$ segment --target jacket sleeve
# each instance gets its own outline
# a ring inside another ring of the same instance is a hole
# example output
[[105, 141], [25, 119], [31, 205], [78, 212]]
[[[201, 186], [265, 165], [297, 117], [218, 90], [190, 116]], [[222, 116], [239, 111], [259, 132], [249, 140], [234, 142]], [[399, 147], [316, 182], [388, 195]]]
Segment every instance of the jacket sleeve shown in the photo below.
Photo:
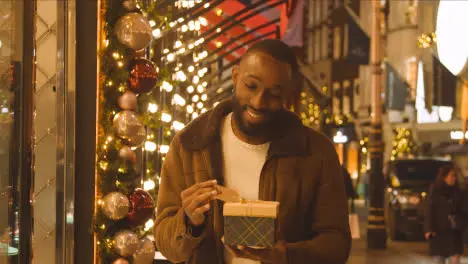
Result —
[[315, 198], [315, 202], [312, 206], [313, 214], [313, 221], [312, 226], [313, 238], [310, 240], [286, 244], [286, 253], [289, 264], [304, 263], [308, 260], [312, 263], [323, 264], [345, 264], [349, 255], [351, 244], [351, 238], [349, 225], [348, 206], [342, 171], [337, 155], [331, 143], [324, 152], [322, 163], [322, 168], [320, 180]]
[[430, 232], [434, 232], [433, 221], [433, 213], [432, 215], [433, 209], [433, 190], [434, 188], [435, 187], [431, 186], [428, 191], [427, 197], [426, 198], [424, 214], [424, 229], [425, 233]]
[[185, 216], [180, 195], [186, 184], [185, 184], [181, 158], [179, 152], [180, 144], [177, 135], [173, 140], [170, 148], [162, 167], [161, 176], [161, 180], [158, 194], [157, 205], [157, 213], [154, 232], [156, 245], [159, 251], [171, 262], [180, 263], [189, 260], [193, 252], [203, 238], [204, 234], [195, 238], [188, 234], [186, 229]]

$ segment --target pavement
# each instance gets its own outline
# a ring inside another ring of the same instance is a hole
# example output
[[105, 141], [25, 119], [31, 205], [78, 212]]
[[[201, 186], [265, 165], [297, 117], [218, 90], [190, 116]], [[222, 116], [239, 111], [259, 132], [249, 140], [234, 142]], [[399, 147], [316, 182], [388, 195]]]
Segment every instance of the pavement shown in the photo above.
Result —
[[[356, 202], [356, 211], [360, 217], [360, 222], [361, 238], [353, 241], [350, 257], [347, 264], [435, 264], [428, 255], [428, 245], [425, 241], [409, 242], [406, 241], [402, 242], [395, 242], [388, 240], [387, 245], [387, 249], [383, 250], [373, 250], [367, 249], [367, 243], [365, 235], [366, 233], [366, 228], [367, 210], [361, 201]], [[468, 247], [465, 247], [465, 254], [466, 256], [462, 258], [462, 263], [468, 264]]]
[[[368, 250], [367, 247], [365, 238], [362, 239], [353, 241], [352, 249], [348, 264], [430, 264], [434, 263], [427, 255], [427, 245], [423, 242], [400, 242], [394, 243], [390, 241], [388, 242], [387, 249], [383, 250]], [[468, 263], [468, 259], [467, 261], [462, 263]]]

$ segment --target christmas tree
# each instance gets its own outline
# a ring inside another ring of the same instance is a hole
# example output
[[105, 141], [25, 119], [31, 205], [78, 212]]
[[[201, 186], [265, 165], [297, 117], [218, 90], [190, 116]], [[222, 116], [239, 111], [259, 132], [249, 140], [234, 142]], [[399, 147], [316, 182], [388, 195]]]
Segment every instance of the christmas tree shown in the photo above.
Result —
[[393, 130], [394, 136], [392, 146], [394, 147], [392, 148], [391, 161], [399, 158], [416, 156], [418, 152], [418, 147], [413, 137], [411, 130], [406, 128], [398, 128]]

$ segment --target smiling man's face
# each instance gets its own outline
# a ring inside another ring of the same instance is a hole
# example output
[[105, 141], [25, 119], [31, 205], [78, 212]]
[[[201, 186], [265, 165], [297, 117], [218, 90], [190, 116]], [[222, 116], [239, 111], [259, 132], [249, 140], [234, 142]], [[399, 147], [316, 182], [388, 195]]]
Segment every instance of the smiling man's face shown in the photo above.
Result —
[[247, 54], [238, 67], [234, 67], [232, 74], [235, 88], [233, 113], [234, 119], [239, 130], [247, 136], [254, 137], [264, 137], [268, 136], [269, 132], [279, 126], [278, 119], [280, 112], [284, 110], [283, 106], [286, 101], [290, 87], [292, 83], [292, 77], [291, 66], [284, 62], [279, 61], [267, 54], [260, 52], [255, 52]]

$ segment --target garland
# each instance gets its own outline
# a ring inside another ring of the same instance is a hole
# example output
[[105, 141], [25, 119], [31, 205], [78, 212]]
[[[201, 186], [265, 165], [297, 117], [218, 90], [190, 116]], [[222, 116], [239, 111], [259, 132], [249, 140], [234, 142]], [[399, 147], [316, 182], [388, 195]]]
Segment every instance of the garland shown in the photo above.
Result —
[[[173, 135], [189, 121], [205, 111], [204, 104], [207, 99], [205, 92], [206, 83], [199, 84], [197, 80], [207, 73], [207, 69], [200, 63], [208, 54], [203, 48], [203, 39], [199, 39], [200, 24], [207, 26], [206, 19], [201, 17], [185, 22], [181, 18], [171, 22], [171, 16], [177, 8], [193, 8], [199, 0], [190, 2], [176, 1], [164, 10], [164, 15], [158, 15], [155, 9], [156, 1], [145, 1], [146, 4], [133, 0], [108, 0], [103, 7], [103, 41], [100, 56], [100, 80], [97, 147], [96, 151], [97, 173], [96, 211], [94, 229], [97, 238], [98, 262], [118, 264], [135, 263], [152, 263], [155, 248], [151, 238], [155, 204], [158, 188], [160, 167]], [[132, 36], [136, 41], [130, 42], [123, 36], [137, 26], [136, 34]], [[192, 58], [183, 56], [184, 50], [194, 49]], [[171, 42], [173, 48], [171, 52], [161, 47]], [[180, 30], [170, 30], [177, 24], [181, 25]], [[164, 36], [156, 42], [150, 39]], [[192, 100], [185, 100], [190, 96]]]
[[[131, 146], [125, 139], [119, 138], [116, 134], [114, 123], [115, 116], [123, 110], [119, 105], [119, 100], [128, 90], [129, 70], [138, 53], [120, 42], [115, 33], [119, 19], [131, 12], [123, 5], [123, 1], [108, 1], [105, 7], [104, 19], [105, 23], [103, 27], [104, 45], [100, 55], [101, 61], [101, 66], [98, 121], [97, 172], [97, 206], [94, 231], [97, 237], [98, 257], [100, 263], [133, 263], [134, 259], [145, 257], [142, 247], [151, 247], [147, 239], [142, 241], [152, 229], [152, 213], [144, 225], [130, 221], [130, 213], [136, 214], [141, 213], [135, 205], [130, 203], [132, 196], [151, 202], [152, 208], [145, 208], [146, 216], [149, 210], [154, 211], [154, 202], [157, 195], [157, 186], [145, 194], [143, 190], [137, 188], [141, 186], [141, 182], [153, 182], [158, 180], [153, 176], [146, 176], [145, 171], [138, 171], [135, 161], [136, 155], [141, 156], [151, 154], [136, 146]], [[161, 129], [161, 111], [153, 112], [144, 111], [158, 101], [159, 87], [163, 81], [171, 80], [167, 70], [160, 70], [158, 83], [148, 92], [139, 94], [136, 108], [134, 112], [148, 133], [147, 138], [150, 139], [154, 137], [154, 131]], [[148, 6], [139, 3], [140, 9], [145, 11], [132, 10], [132, 12], [145, 14], [150, 19], [160, 24], [168, 21], [154, 13], [154, 3]], [[146, 171], [153, 171], [151, 162], [146, 162]], [[122, 156], [122, 148], [128, 149], [127, 156]], [[129, 246], [121, 245], [122, 240], [130, 241]], [[167, 144], [171, 138], [165, 136], [162, 142]], [[124, 216], [120, 211], [125, 210], [128, 205], [128, 213]], [[166, 130], [163, 134], [168, 135]], [[105, 195], [115, 195], [110, 197]], [[124, 199], [128, 198], [128, 202]]]

